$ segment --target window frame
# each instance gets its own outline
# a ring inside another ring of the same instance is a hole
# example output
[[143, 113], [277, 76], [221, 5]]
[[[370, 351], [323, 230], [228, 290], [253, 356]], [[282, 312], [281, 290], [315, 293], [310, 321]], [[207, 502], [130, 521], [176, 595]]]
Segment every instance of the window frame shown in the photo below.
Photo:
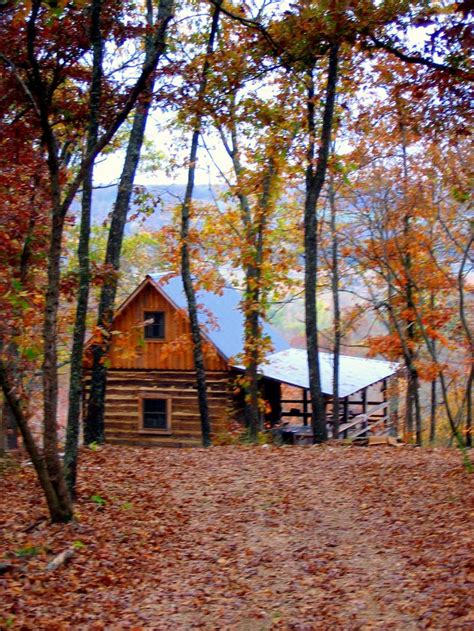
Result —
[[163, 329], [164, 333], [163, 337], [147, 337], [146, 333], [147, 327], [151, 325], [145, 325], [143, 331], [143, 337], [145, 342], [152, 342], [157, 343], [155, 342], [161, 343], [165, 342], [167, 338], [167, 331], [166, 312], [163, 310], [155, 310], [147, 309], [143, 311], [143, 322], [150, 318], [145, 317], [147, 313], [152, 314], [161, 313], [163, 317]]
[[[171, 428], [172, 412], [172, 398], [169, 396], [150, 392], [148, 393], [139, 393], [138, 398], [139, 426], [139, 433], [146, 434], [170, 435], [172, 432]], [[164, 400], [166, 403], [166, 421], [167, 427], [162, 429], [154, 428], [148, 428], [144, 427], [144, 419], [145, 407], [144, 400]]]

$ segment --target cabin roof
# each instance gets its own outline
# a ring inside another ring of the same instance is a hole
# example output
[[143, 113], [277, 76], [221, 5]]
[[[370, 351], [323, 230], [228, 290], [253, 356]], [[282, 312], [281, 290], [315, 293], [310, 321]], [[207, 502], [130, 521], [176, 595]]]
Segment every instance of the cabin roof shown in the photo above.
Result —
[[[339, 376], [339, 397], [343, 398], [360, 390], [376, 383], [394, 374], [398, 368], [398, 364], [385, 361], [340, 355]], [[289, 348], [269, 355], [266, 359], [266, 363], [260, 366], [260, 373], [266, 377], [284, 383], [307, 389], [309, 388], [309, 380], [306, 349]], [[319, 352], [319, 359], [321, 378], [321, 387], [324, 394], [333, 395], [333, 353]]]
[[[244, 317], [239, 307], [242, 299], [242, 293], [232, 287], [225, 287], [220, 294], [199, 290], [196, 295], [198, 306], [198, 319], [206, 338], [214, 345], [221, 356], [239, 370], [244, 369], [235, 359], [243, 350]], [[306, 350], [290, 347], [284, 338], [268, 323], [262, 322], [263, 334], [270, 336], [274, 350], [260, 367], [260, 373], [266, 378], [302, 388], [309, 389], [309, 380]], [[343, 398], [393, 375], [399, 368], [399, 364], [380, 360], [340, 355], [339, 380], [339, 397]], [[187, 304], [181, 276], [172, 276], [168, 273], [155, 273], [147, 275], [144, 280], [120, 307], [116, 315], [122, 311], [135, 297], [145, 285], [151, 283], [176, 309], [187, 310]], [[327, 395], [333, 395], [333, 354], [324, 352], [319, 353], [322, 392]]]
[[[227, 360], [243, 352], [244, 317], [239, 307], [243, 295], [234, 288], [225, 287], [220, 295], [212, 292], [201, 290], [197, 292], [196, 299], [199, 306], [198, 315], [198, 320], [204, 331], [207, 338], [212, 342], [223, 357]], [[187, 310], [187, 302], [181, 276], [170, 277], [170, 274], [158, 274], [154, 273], [147, 276], [175, 308]], [[263, 333], [270, 337], [275, 352], [289, 349], [289, 345], [279, 333], [267, 323], [263, 322]]]

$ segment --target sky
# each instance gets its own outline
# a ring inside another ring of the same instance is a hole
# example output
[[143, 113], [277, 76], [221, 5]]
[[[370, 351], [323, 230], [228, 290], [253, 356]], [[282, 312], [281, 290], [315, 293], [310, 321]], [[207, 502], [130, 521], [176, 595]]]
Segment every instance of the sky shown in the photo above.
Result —
[[[120, 151], [101, 160], [95, 165], [94, 182], [97, 187], [115, 183], [120, 176], [125, 155], [124, 151]], [[166, 170], [166, 164], [164, 168], [148, 172], [138, 171], [135, 182], [142, 185], [159, 184], [185, 184], [187, 179], [187, 171], [185, 167], [179, 168], [173, 168], [172, 172]], [[154, 111], [147, 125], [146, 136], [149, 141], [166, 156], [172, 154], [176, 146], [175, 140], [171, 132], [159, 128], [156, 119], [162, 114]], [[200, 184], [219, 183], [219, 171], [210, 157], [208, 151], [203, 147], [201, 142], [198, 158], [195, 183]], [[217, 138], [211, 139], [205, 137], [206, 146], [211, 150], [215, 162], [226, 169], [230, 166], [228, 156]], [[185, 164], [189, 148], [180, 152], [179, 161]]]

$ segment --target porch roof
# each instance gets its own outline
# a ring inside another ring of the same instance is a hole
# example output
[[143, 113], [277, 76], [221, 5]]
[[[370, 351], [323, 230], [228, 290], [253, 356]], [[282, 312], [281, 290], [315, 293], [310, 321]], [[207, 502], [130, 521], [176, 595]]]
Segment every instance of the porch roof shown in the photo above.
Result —
[[[380, 381], [394, 374], [400, 366], [396, 363], [372, 359], [341, 355], [339, 370], [339, 397], [343, 398]], [[309, 379], [306, 350], [302, 349], [290, 348], [267, 356], [266, 363], [260, 366], [260, 371], [263, 376], [284, 383], [307, 389], [309, 388]], [[333, 354], [320, 351], [319, 356], [322, 392], [331, 396], [333, 392]]]

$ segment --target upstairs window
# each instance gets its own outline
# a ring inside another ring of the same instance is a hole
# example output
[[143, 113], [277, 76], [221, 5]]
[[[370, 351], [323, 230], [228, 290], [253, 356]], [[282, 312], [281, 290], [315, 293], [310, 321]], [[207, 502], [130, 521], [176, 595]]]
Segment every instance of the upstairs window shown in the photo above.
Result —
[[144, 320], [150, 322], [149, 324], [145, 325], [144, 330], [144, 336], [146, 340], [165, 340], [165, 313], [161, 311], [144, 311]]
[[142, 397], [141, 400], [141, 431], [150, 431], [167, 432], [170, 430], [171, 410], [171, 400], [167, 398]]

